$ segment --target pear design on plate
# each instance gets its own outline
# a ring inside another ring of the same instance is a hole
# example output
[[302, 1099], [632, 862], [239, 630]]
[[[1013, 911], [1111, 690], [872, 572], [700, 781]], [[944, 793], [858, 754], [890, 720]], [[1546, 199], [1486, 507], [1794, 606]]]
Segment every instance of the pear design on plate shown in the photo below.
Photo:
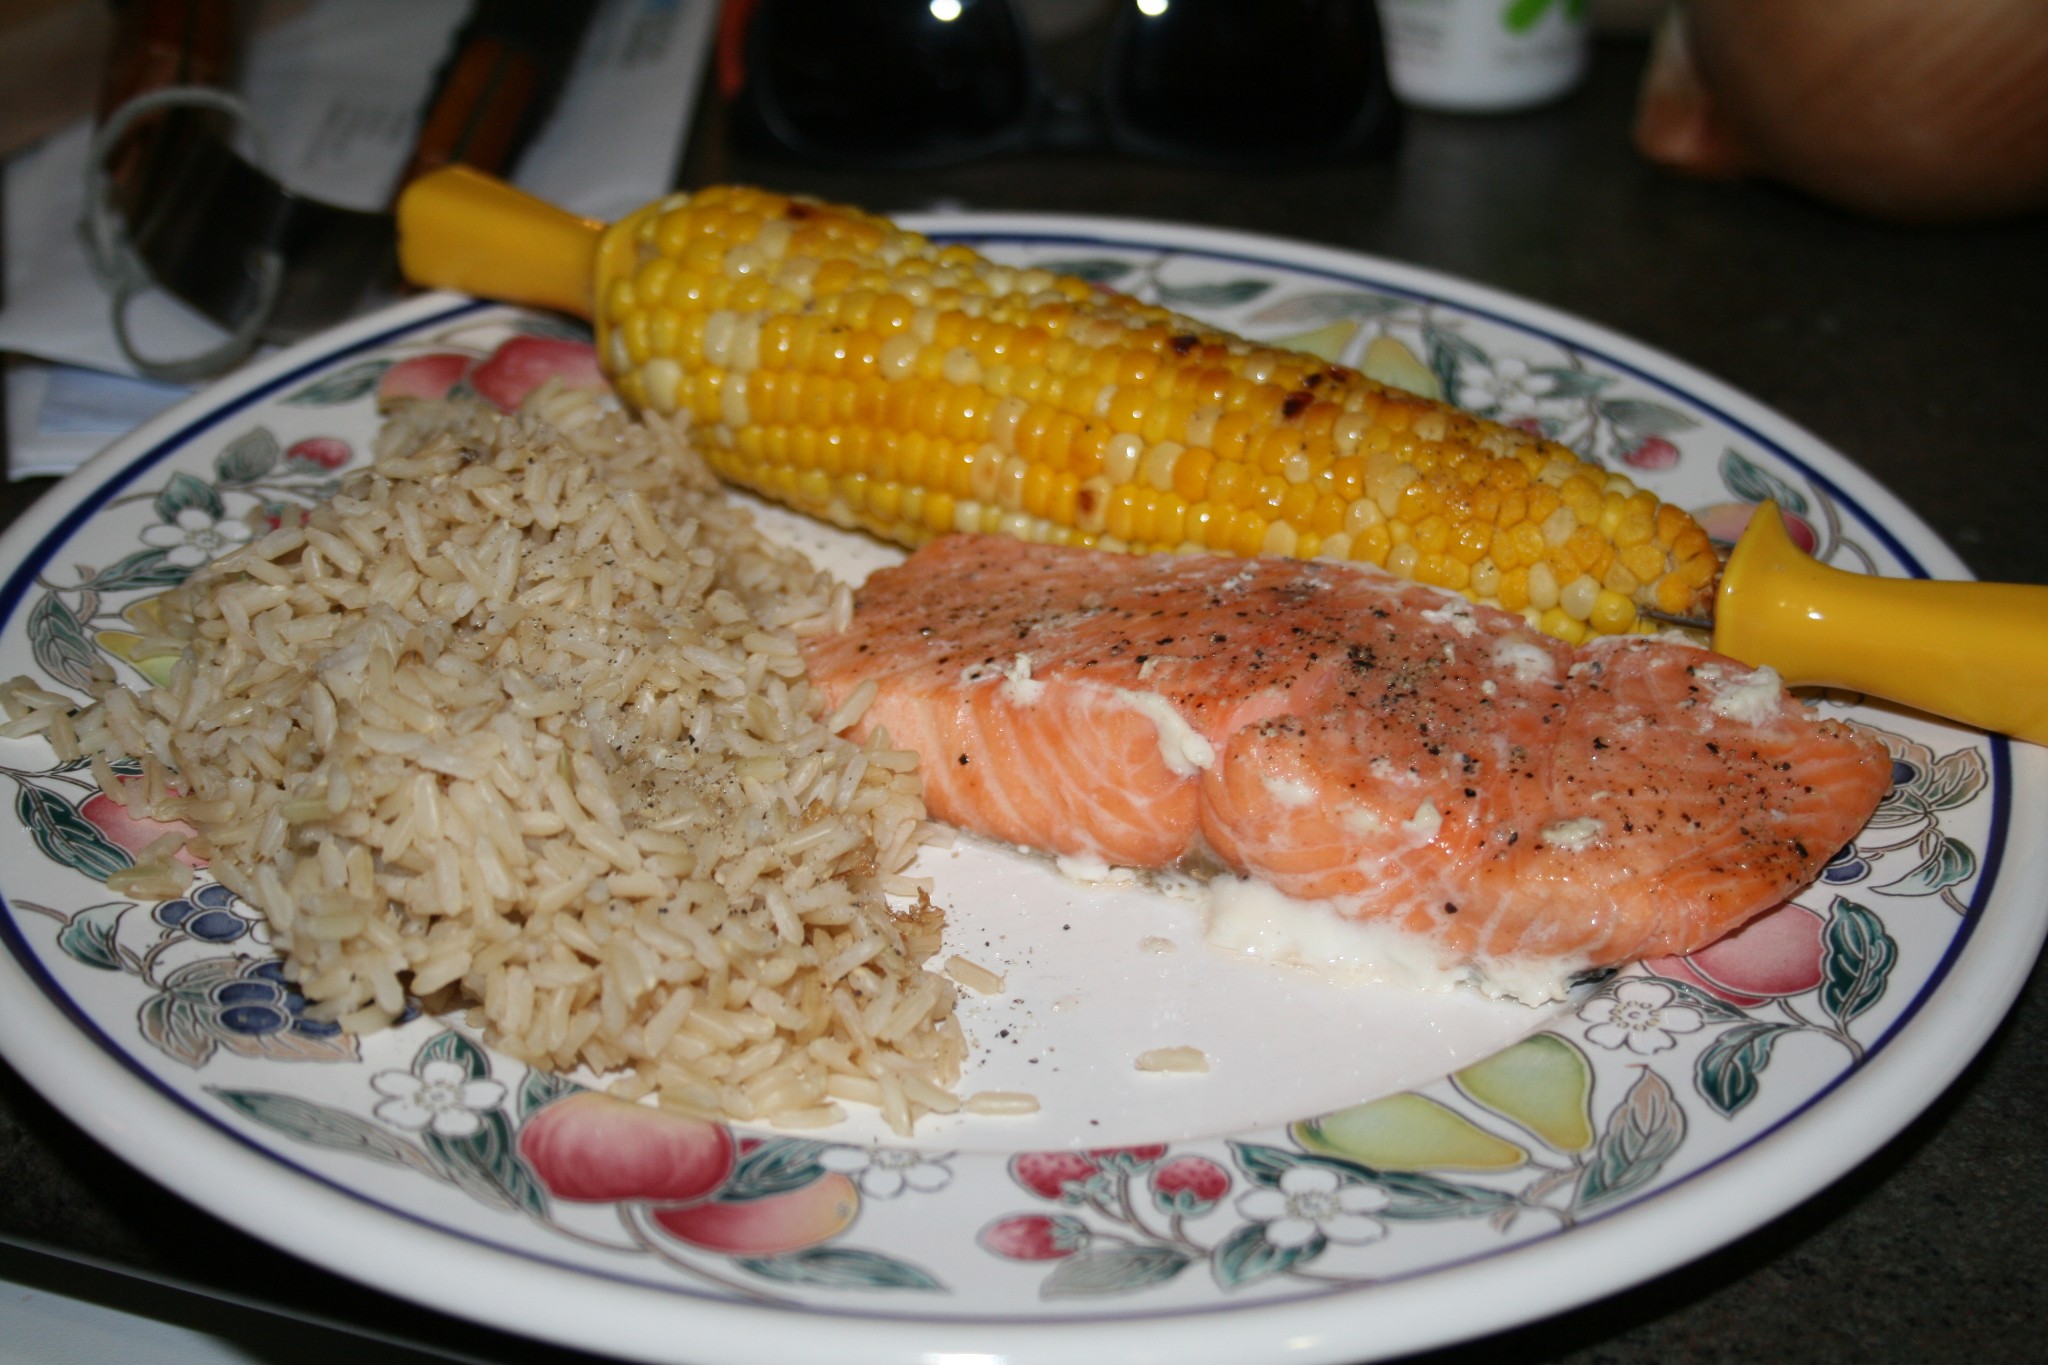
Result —
[[1348, 318], [1341, 318], [1317, 328], [1276, 339], [1276, 345], [1316, 356], [1331, 363], [1339, 363], [1343, 353], [1359, 330], [1358, 321]]
[[1393, 336], [1381, 333], [1368, 344], [1357, 367], [1367, 377], [1384, 384], [1411, 392], [1428, 399], [1441, 400], [1444, 396], [1440, 379], [1410, 348]]
[[1456, 1088], [1485, 1108], [1516, 1123], [1559, 1152], [1574, 1153], [1588, 1149], [1595, 1140], [1590, 1105], [1593, 1074], [1589, 1061], [1577, 1047], [1555, 1034], [1539, 1033], [1452, 1074]]
[[1514, 1169], [1528, 1161], [1526, 1150], [1486, 1131], [1433, 1098], [1405, 1091], [1293, 1125], [1292, 1135], [1304, 1149], [1317, 1154], [1345, 1158], [1382, 1171], [1462, 1170], [1483, 1171]]

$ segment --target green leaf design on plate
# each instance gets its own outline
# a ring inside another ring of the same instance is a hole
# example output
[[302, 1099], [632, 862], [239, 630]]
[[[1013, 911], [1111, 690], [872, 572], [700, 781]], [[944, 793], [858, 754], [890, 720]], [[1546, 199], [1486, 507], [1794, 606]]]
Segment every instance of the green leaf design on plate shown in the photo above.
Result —
[[1701, 1092], [1722, 1116], [1732, 1116], [1753, 1099], [1760, 1086], [1760, 1073], [1767, 1067], [1776, 1041], [1786, 1033], [1796, 1031], [1795, 1025], [1755, 1021], [1733, 1027], [1719, 1036], [1699, 1057], [1696, 1079]]
[[1531, 368], [1531, 375], [1547, 378], [1551, 385], [1542, 396], [1548, 399], [1572, 400], [1589, 397], [1614, 383], [1614, 376], [1598, 374], [1569, 366], [1544, 366]]
[[122, 970], [123, 962], [115, 941], [121, 915], [132, 903], [122, 901], [105, 903], [85, 908], [72, 916], [57, 935], [57, 944], [68, 956], [88, 966], [104, 970]]
[[1645, 1068], [1610, 1117], [1591, 1158], [1580, 1177], [1574, 1203], [1586, 1208], [1624, 1196], [1650, 1182], [1684, 1140], [1686, 1125], [1684, 1114], [1667, 1084], [1656, 1072]]
[[[1282, 1148], [1230, 1140], [1228, 1144], [1238, 1165], [1253, 1183], [1269, 1188], [1277, 1187], [1280, 1176], [1303, 1161], [1299, 1154]], [[1340, 1168], [1351, 1169], [1348, 1162]]]
[[234, 439], [218, 453], [214, 462], [215, 475], [220, 484], [232, 487], [244, 486], [258, 481], [273, 470], [281, 457], [281, 446], [274, 434], [266, 427], [259, 426]]
[[1157, 301], [1161, 306], [1177, 309], [1222, 309], [1240, 305], [1260, 296], [1272, 287], [1273, 281], [1266, 279], [1244, 277], [1225, 281], [1184, 285], [1160, 283], [1157, 287]]
[[1804, 514], [1808, 509], [1807, 498], [1796, 489], [1732, 448], [1728, 448], [1719, 463], [1719, 472], [1725, 486], [1740, 500], [1752, 503], [1773, 500], [1784, 510]]
[[160, 519], [167, 523], [175, 522], [180, 512], [197, 508], [216, 521], [226, 515], [225, 505], [212, 485], [180, 470], [174, 473], [155, 499], [153, 505]]
[[1710, 1023], [1727, 1023], [1743, 1021], [1749, 1017], [1746, 1012], [1702, 990], [1688, 982], [1661, 976], [1656, 981], [1672, 990], [1676, 1002], [1698, 1011]]
[[502, 1113], [495, 1109], [478, 1115], [481, 1125], [475, 1133], [459, 1137], [444, 1136], [429, 1128], [420, 1136], [447, 1178], [481, 1201], [546, 1218], [548, 1196], [517, 1154], [511, 1126]]
[[1287, 1169], [1308, 1164], [1334, 1170], [1347, 1177], [1374, 1184], [1388, 1194], [1391, 1203], [1376, 1213], [1380, 1219], [1422, 1221], [1483, 1215], [1514, 1203], [1512, 1197], [1496, 1190], [1416, 1172], [1383, 1171], [1346, 1158], [1307, 1153], [1232, 1140], [1229, 1144], [1241, 1169], [1255, 1184], [1275, 1188]]
[[167, 990], [147, 999], [138, 1012], [138, 1027], [142, 1036], [167, 1055], [196, 1069], [204, 1065], [217, 1049], [216, 1039], [206, 1026], [208, 1013], [188, 995], [176, 990]]
[[462, 1067], [470, 1079], [484, 1079], [490, 1077], [491, 1067], [488, 1055], [473, 1042], [458, 1032], [451, 1029], [434, 1035], [417, 1052], [412, 1068], [416, 1075], [428, 1064], [437, 1061], [450, 1061]]
[[435, 1174], [433, 1164], [415, 1147], [372, 1122], [350, 1112], [281, 1093], [208, 1087], [208, 1092], [228, 1106], [265, 1127], [300, 1142], [324, 1149], [352, 1154], [429, 1175]]
[[1599, 414], [1617, 428], [1634, 435], [1666, 437], [1698, 427], [1698, 420], [1683, 412], [1666, 405], [1647, 400], [1618, 398], [1601, 401], [1596, 407]]
[[164, 549], [148, 549], [129, 555], [91, 577], [90, 586], [99, 592], [110, 593], [157, 587], [172, 587], [183, 583], [193, 570], [170, 562]]
[[1362, 322], [1387, 317], [1414, 306], [1411, 301], [1392, 296], [1357, 290], [1334, 290], [1305, 293], [1272, 303], [1248, 315], [1247, 322], [1262, 329], [1283, 328], [1309, 330], [1344, 321]]
[[1448, 401], [1455, 401], [1460, 370], [1467, 364], [1490, 367], [1493, 361], [1488, 353], [1467, 337], [1429, 322], [1422, 330], [1422, 339], [1427, 355], [1427, 364], [1438, 380], [1439, 394]]
[[15, 814], [44, 855], [101, 883], [110, 875], [133, 865], [129, 852], [108, 840], [67, 801], [51, 793], [25, 783], [17, 787]]
[[1041, 1285], [1040, 1294], [1045, 1298], [1091, 1297], [1124, 1293], [1172, 1279], [1186, 1268], [1192, 1258], [1174, 1247], [1148, 1245], [1105, 1245], [1082, 1250], [1060, 1260]]
[[1921, 823], [1940, 811], [1963, 807], [1980, 795], [1988, 781], [1984, 760], [1977, 748], [1965, 748], [1937, 757], [1927, 745], [1872, 726], [1895, 762], [1905, 765], [1914, 774], [1910, 780], [1890, 786], [1868, 824], [1872, 828], [1895, 828]]
[[531, 1067], [520, 1087], [516, 1099], [517, 1110], [522, 1120], [555, 1101], [582, 1092], [585, 1088], [558, 1074]]
[[1073, 276], [1094, 284], [1108, 285], [1122, 279], [1136, 267], [1129, 261], [1110, 257], [1090, 257], [1040, 262], [1037, 268], [1055, 273]]
[[1977, 865], [1974, 853], [1965, 843], [1936, 829], [1929, 829], [1921, 837], [1916, 846], [1922, 860], [1904, 875], [1874, 889], [1903, 896], [1923, 896], [1934, 895], [1967, 881], [1975, 874]]
[[1898, 958], [1898, 946], [1874, 913], [1859, 904], [1838, 896], [1832, 903], [1829, 922], [1824, 930], [1823, 978], [1821, 996], [1823, 1008], [1843, 1027], [1869, 1010], [1882, 997], [1888, 976]]
[[26, 628], [35, 662], [51, 677], [82, 691], [92, 686], [94, 668], [100, 661], [100, 656], [87, 637], [81, 624], [66, 603], [56, 593], [44, 593], [29, 611]]
[[345, 1032], [324, 1036], [306, 1033], [290, 1027], [253, 1035], [222, 1029], [216, 1013], [214, 1018], [215, 1039], [221, 1046], [242, 1056], [284, 1062], [333, 1063], [361, 1060], [357, 1035]]
[[548, 314], [535, 314], [520, 316], [514, 329], [518, 334], [539, 337], [588, 343], [592, 341], [593, 333], [590, 326], [570, 318]]
[[828, 1144], [808, 1139], [769, 1138], [739, 1158], [731, 1174], [717, 1194], [720, 1202], [735, 1202], [763, 1198], [802, 1188], [822, 1178], [826, 1171], [817, 1159]]
[[1217, 1244], [1210, 1256], [1211, 1273], [1223, 1289], [1232, 1289], [1282, 1273], [1299, 1262], [1313, 1259], [1327, 1247], [1326, 1239], [1319, 1234], [1298, 1246], [1278, 1247], [1267, 1238], [1265, 1224], [1249, 1223], [1239, 1227]]
[[768, 1257], [735, 1257], [736, 1265], [756, 1275], [779, 1282], [831, 1288], [860, 1289], [904, 1289], [945, 1292], [945, 1285], [919, 1266], [878, 1252], [859, 1248], [820, 1246]]
[[394, 362], [389, 359], [375, 359], [357, 362], [322, 377], [285, 398], [286, 403], [297, 406], [333, 406], [352, 401], [372, 392]]
[[1551, 7], [1555, 0], [1508, 0], [1500, 18], [1503, 28], [1510, 33], [1521, 34], [1530, 30]]
[[1382, 1171], [1366, 1171], [1363, 1175], [1389, 1195], [1390, 1203], [1376, 1212], [1379, 1219], [1395, 1221], [1425, 1221], [1482, 1216], [1513, 1205], [1514, 1198], [1500, 1191], [1421, 1173]]
[[1922, 773], [1915, 785], [1920, 788], [1923, 799], [1930, 810], [1945, 810], [1959, 808], [1974, 800], [1985, 787], [1988, 777], [1981, 753], [1973, 748], [1964, 748], [1943, 756]]

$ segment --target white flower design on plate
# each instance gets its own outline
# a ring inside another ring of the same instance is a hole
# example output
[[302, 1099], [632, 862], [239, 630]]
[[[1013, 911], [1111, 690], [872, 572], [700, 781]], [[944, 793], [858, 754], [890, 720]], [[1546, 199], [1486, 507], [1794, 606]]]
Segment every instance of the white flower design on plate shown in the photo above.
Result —
[[386, 1097], [372, 1110], [377, 1117], [408, 1132], [429, 1129], [444, 1137], [467, 1137], [481, 1129], [480, 1115], [499, 1107], [507, 1094], [504, 1084], [488, 1078], [471, 1078], [466, 1068], [454, 1061], [436, 1059], [422, 1064], [417, 1072], [388, 1070], [372, 1076], [371, 1087]]
[[166, 551], [165, 560], [176, 566], [196, 569], [251, 538], [250, 528], [238, 520], [225, 517], [217, 519], [202, 508], [188, 506], [178, 511], [173, 521], [145, 526], [140, 538], [145, 545]]
[[1644, 1056], [1676, 1047], [1675, 1034], [1690, 1034], [1702, 1028], [1705, 1018], [1692, 1007], [1675, 1004], [1676, 991], [1666, 983], [1633, 979], [1617, 987], [1611, 994], [1591, 1000], [1579, 1010], [1579, 1017], [1593, 1025], [1586, 1033], [1587, 1040], [1610, 1050], [1624, 1049]]
[[1459, 406], [1482, 412], [1495, 412], [1515, 407], [1520, 400], [1542, 399], [1550, 392], [1554, 382], [1547, 376], [1532, 376], [1527, 362], [1514, 357], [1498, 357], [1490, 367], [1466, 366], [1459, 369], [1455, 398]]
[[1290, 1168], [1280, 1176], [1277, 1187], [1253, 1190], [1235, 1201], [1239, 1214], [1263, 1225], [1267, 1242], [1284, 1249], [1302, 1246], [1319, 1236], [1328, 1241], [1346, 1245], [1364, 1245], [1386, 1236], [1386, 1225], [1373, 1215], [1388, 1205], [1390, 1196], [1375, 1186], [1349, 1181], [1328, 1167], [1302, 1165]]
[[817, 1160], [825, 1169], [850, 1176], [865, 1196], [881, 1199], [895, 1198], [906, 1190], [918, 1193], [934, 1193], [946, 1187], [952, 1181], [952, 1172], [946, 1161], [950, 1154], [928, 1155], [906, 1149], [835, 1146], [821, 1152]]

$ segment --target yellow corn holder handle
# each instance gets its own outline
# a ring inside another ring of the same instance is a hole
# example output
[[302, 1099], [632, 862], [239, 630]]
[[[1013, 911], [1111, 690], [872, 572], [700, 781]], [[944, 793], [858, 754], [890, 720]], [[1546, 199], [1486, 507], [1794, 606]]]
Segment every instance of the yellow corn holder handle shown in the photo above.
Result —
[[2048, 586], [1886, 578], [1848, 572], [1819, 564], [1794, 544], [1774, 503], [1760, 505], [1724, 568], [1715, 603], [1714, 648], [1743, 662], [1774, 667], [1788, 683], [1837, 687], [1869, 694], [2031, 742], [2048, 744]]
[[[1794, 545], [1774, 504], [1761, 504], [1724, 568], [1714, 606], [1714, 648], [1747, 664], [1773, 667], [1789, 685], [1837, 686], [2036, 743], [2048, 743], [2048, 587], [1888, 578], [1850, 573], [1819, 564]], [[489, 177], [457, 165], [414, 180], [397, 203], [400, 265], [411, 282], [592, 317], [613, 249], [629, 256], [631, 217], [612, 227], [576, 216]]]
[[587, 319], [593, 317], [599, 273], [598, 249], [606, 225], [568, 212], [490, 176], [456, 164], [418, 177], [402, 192], [396, 207], [399, 265], [408, 282], [499, 300], [549, 308]]

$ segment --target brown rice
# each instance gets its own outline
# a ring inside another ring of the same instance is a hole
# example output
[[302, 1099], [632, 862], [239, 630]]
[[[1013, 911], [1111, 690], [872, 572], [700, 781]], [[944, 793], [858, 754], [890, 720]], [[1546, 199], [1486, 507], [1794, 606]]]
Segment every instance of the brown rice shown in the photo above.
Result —
[[[919, 967], [938, 947], [938, 916], [905, 870], [927, 830], [913, 754], [841, 738], [867, 699], [820, 719], [802, 667], [795, 634], [847, 620], [851, 596], [794, 553], [765, 541], [673, 431], [624, 418], [608, 400], [547, 389], [510, 419], [468, 402], [409, 405], [380, 434], [373, 464], [302, 526], [275, 530], [219, 561], [173, 595], [184, 650], [166, 688], [108, 690], [61, 741], [91, 756], [107, 791], [158, 818], [189, 821], [216, 878], [265, 912], [299, 986], [321, 1015], [365, 1031], [395, 1019], [412, 993], [437, 1008], [462, 1005], [496, 1048], [540, 1067], [608, 1074], [616, 1092], [699, 1114], [812, 1126], [837, 1120], [839, 1099], [875, 1105], [898, 1132], [924, 1112], [951, 1112], [963, 1048], [952, 983]], [[145, 890], [182, 881], [168, 848], [128, 878]], [[113, 753], [143, 758], [144, 777], [123, 785], [104, 760]], [[15, 690], [17, 726], [57, 710]], [[916, 897], [918, 912], [892, 913], [884, 894]]]

